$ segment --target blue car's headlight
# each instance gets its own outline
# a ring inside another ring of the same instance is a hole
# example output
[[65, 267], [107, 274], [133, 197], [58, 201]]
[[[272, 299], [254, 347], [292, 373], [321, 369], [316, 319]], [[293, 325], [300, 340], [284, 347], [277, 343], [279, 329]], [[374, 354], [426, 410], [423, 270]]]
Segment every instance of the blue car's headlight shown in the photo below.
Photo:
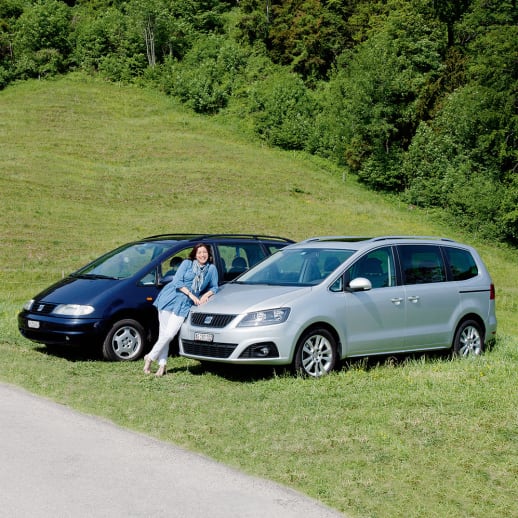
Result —
[[282, 323], [288, 318], [290, 312], [290, 308], [274, 308], [276, 309], [265, 310], [253, 312], [246, 314], [237, 327], [247, 327], [271, 325]]
[[69, 304], [61, 304], [54, 309], [53, 313], [57, 315], [68, 316], [84, 316], [90, 314], [94, 311], [94, 307], [89, 305]]
[[23, 309], [27, 311], [29, 311], [31, 310], [34, 303], [34, 299], [31, 299], [24, 304]]

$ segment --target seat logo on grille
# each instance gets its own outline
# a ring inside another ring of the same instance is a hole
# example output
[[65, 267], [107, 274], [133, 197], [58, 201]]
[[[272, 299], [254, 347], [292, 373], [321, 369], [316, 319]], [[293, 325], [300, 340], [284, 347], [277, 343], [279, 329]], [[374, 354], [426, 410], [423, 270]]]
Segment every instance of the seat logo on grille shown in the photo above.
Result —
[[212, 323], [213, 317], [212, 315], [208, 315], [204, 318], [204, 322], [202, 322], [206, 325], [208, 325]]
[[39, 312], [43, 311], [43, 310], [45, 306], [42, 304], [41, 303], [38, 307], [37, 311]]

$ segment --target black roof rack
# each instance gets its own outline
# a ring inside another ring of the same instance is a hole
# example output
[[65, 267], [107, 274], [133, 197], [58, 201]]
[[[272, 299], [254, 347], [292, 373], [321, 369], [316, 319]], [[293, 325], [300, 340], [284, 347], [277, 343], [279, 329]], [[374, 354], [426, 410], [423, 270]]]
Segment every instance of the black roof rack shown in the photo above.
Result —
[[438, 240], [452, 242], [456, 242], [452, 239], [429, 236], [392, 235], [394, 236], [389, 235], [385, 236], [372, 237], [362, 236], [321, 236], [309, 238], [303, 241], [304, 243], [315, 242], [337, 241], [348, 242], [370, 241], [374, 242], [388, 240], [409, 240], [413, 239], [418, 240]]
[[173, 240], [200, 241], [216, 238], [228, 238], [263, 240], [281, 241], [287, 243], [293, 243], [294, 241], [290, 239], [282, 237], [258, 234], [235, 234], [227, 233], [205, 234], [196, 234], [179, 233], [175, 234], [163, 234], [148, 236], [142, 239], [142, 241], [162, 239]]
[[306, 243], [313, 242], [336, 241], [353, 242], [364, 241], [372, 239], [371, 237], [363, 236], [319, 236], [317, 237], [308, 238], [302, 242]]
[[394, 240], [401, 239], [405, 239], [412, 240], [410, 239], [423, 240], [439, 240], [443, 241], [454, 242], [454, 240], [449, 238], [445, 238], [433, 236], [418, 236], [412, 235], [414, 236], [402, 235], [395, 235], [393, 236], [381, 236], [373, 238], [372, 241]]

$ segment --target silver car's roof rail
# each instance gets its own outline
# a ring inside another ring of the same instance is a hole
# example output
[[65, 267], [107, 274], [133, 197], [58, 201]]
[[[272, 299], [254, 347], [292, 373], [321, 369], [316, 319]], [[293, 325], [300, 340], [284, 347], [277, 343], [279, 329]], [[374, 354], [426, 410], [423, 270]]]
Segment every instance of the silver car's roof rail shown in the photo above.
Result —
[[369, 236], [319, 236], [315, 237], [309, 238], [301, 242], [306, 243], [324, 241], [341, 241], [348, 242], [367, 241], [373, 239]]
[[309, 238], [301, 242], [302, 243], [333, 241], [351, 242], [368, 241], [372, 242], [390, 240], [437, 240], [451, 242], [456, 242], [452, 239], [448, 238], [442, 238], [431, 236], [390, 235], [389, 235], [385, 236], [372, 237], [364, 236], [321, 236]]
[[373, 238], [372, 237], [372, 241], [395, 240], [399, 239], [406, 240], [413, 240], [411, 239], [420, 240], [438, 240], [442, 241], [455, 242], [453, 239], [433, 236], [418, 236], [412, 235], [414, 236], [406, 235], [389, 235], [387, 236], [381, 236]]

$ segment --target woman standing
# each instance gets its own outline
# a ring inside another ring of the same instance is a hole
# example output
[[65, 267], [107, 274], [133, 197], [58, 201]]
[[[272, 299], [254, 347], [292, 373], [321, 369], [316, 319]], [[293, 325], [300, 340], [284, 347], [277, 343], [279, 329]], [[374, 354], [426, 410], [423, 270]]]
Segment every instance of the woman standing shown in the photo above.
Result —
[[149, 374], [152, 362], [158, 361], [159, 367], [155, 376], [163, 376], [166, 372], [166, 367], [169, 350], [169, 343], [176, 336], [192, 305], [199, 305], [204, 303], [218, 291], [218, 273], [213, 261], [209, 246], [202, 243], [195, 245], [188, 258], [182, 262], [172, 281], [165, 286], [153, 303], [158, 308], [159, 326], [159, 336], [151, 351], [145, 356], [144, 373]]

